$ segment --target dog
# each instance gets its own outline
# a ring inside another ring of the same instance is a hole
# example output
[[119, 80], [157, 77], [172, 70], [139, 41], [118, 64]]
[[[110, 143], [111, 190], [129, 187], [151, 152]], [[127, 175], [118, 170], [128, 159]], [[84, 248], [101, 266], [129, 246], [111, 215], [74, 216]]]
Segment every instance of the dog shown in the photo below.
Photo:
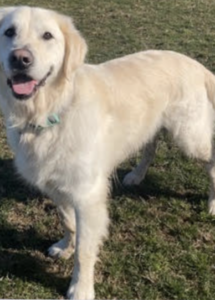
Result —
[[107, 200], [110, 186], [109, 179], [116, 166], [143, 146], [144, 157], [139, 166], [123, 180], [125, 184], [137, 184], [142, 180], [155, 151], [155, 137], [162, 128], [167, 129], [185, 153], [189, 156], [202, 160], [207, 166], [211, 182], [211, 191], [209, 199], [209, 212], [215, 215], [215, 163], [213, 145], [213, 135], [215, 100], [215, 76], [198, 62], [181, 54], [169, 51], [150, 50], [133, 54], [96, 65], [84, 63], [87, 50], [86, 42], [74, 25], [71, 18], [50, 10], [22, 6], [0, 8], [0, 103], [6, 126], [8, 142], [14, 152], [16, 169], [27, 181], [51, 197], [58, 208], [65, 232], [63, 239], [49, 248], [50, 256], [69, 258], [75, 249], [73, 277], [66, 296], [70, 299], [91, 299], [95, 298], [94, 287], [94, 267], [102, 241], [107, 236], [109, 220], [107, 209]]

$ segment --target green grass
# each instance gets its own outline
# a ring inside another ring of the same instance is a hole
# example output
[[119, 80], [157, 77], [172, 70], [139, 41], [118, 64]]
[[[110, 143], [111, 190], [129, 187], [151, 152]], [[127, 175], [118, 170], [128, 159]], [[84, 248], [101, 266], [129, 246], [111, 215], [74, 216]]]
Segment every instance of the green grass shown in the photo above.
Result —
[[[215, 300], [215, 219], [207, 215], [207, 202], [209, 183], [206, 174], [200, 163], [185, 158], [172, 143], [169, 137], [161, 136], [156, 158], [147, 175], [140, 187], [128, 190], [124, 189], [120, 183], [123, 177], [137, 162], [139, 157], [132, 159], [121, 166], [118, 171], [119, 182], [114, 184], [109, 207], [111, 219], [110, 234], [101, 252], [96, 268], [96, 295], [98, 299], [106, 299], [185, 300]], [[89, 46], [88, 61], [95, 63], [133, 52], [151, 48], [162, 49], [170, 49], [182, 52], [197, 59], [215, 72], [215, 2], [210, 0], [92, 0], [54, 1], [42, 0], [32, 1], [0, 0], [0, 5], [28, 4], [51, 8], [73, 16], [76, 24], [86, 38]], [[63, 297], [69, 284], [73, 261], [53, 260], [46, 255], [46, 249], [61, 236], [62, 232], [55, 209], [50, 201], [28, 187], [17, 176], [12, 163], [12, 155], [6, 144], [3, 122], [0, 127], [0, 275], [0, 298], [41, 298], [46, 299]]]

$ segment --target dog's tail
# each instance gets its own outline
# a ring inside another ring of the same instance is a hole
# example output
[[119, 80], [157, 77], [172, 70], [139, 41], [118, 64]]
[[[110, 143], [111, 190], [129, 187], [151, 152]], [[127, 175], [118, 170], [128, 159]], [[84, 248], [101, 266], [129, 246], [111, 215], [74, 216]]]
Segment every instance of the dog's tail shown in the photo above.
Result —
[[215, 76], [210, 71], [206, 69], [205, 76], [205, 83], [207, 94], [209, 100], [212, 104], [215, 111]]

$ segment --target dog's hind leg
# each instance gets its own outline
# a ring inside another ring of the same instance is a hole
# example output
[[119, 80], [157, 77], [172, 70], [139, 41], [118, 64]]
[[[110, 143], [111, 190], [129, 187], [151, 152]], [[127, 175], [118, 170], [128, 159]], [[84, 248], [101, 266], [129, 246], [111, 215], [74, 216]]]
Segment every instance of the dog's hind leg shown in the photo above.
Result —
[[200, 160], [204, 163], [209, 174], [211, 184], [209, 200], [208, 199], [209, 213], [215, 216], [215, 154], [213, 148], [213, 143], [212, 139], [213, 131], [213, 126], [202, 128], [196, 126], [190, 130], [187, 135], [183, 134], [181, 135], [180, 140], [179, 147], [180, 145], [183, 151], [189, 156]]
[[125, 186], [138, 185], [140, 184], [143, 179], [144, 179], [148, 169], [155, 155], [157, 143], [157, 138], [154, 139], [154, 140], [148, 143], [143, 147], [142, 154], [142, 159], [136, 168], [127, 174], [124, 178], [123, 183]]
[[64, 202], [62, 204], [58, 206], [58, 210], [60, 218], [61, 219], [64, 230], [64, 237], [58, 242], [52, 245], [48, 250], [49, 255], [55, 257], [67, 259], [73, 254], [75, 247], [75, 227], [76, 229], [75, 220], [75, 212], [73, 208], [70, 203], [66, 203], [68, 204], [66, 206]]

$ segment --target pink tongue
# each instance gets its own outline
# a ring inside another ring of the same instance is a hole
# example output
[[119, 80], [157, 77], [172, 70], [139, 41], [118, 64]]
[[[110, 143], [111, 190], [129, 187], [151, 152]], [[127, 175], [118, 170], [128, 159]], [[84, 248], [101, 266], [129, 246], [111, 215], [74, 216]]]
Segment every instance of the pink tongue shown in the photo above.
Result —
[[32, 93], [37, 83], [37, 81], [33, 80], [25, 83], [14, 84], [16, 83], [14, 83], [12, 84], [13, 90], [16, 94], [29, 95]]

